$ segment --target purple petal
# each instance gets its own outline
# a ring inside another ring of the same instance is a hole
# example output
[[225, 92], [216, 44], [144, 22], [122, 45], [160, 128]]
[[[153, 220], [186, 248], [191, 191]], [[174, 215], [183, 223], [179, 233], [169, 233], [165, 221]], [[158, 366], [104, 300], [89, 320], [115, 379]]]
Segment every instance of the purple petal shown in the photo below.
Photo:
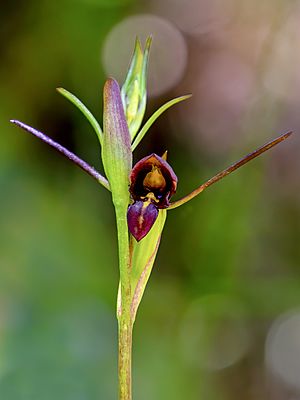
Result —
[[127, 214], [128, 227], [130, 232], [135, 238], [138, 241], [145, 237], [150, 230], [158, 216], [158, 209], [154, 204], [150, 202], [136, 201], [135, 203], [129, 206]]

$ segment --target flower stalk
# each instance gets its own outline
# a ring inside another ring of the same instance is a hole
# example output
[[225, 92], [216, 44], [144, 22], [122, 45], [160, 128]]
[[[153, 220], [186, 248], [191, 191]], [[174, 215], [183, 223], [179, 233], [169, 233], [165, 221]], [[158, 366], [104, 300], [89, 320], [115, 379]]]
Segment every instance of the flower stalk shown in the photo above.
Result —
[[103, 110], [103, 131], [95, 117], [77, 97], [65, 89], [59, 88], [59, 92], [79, 109], [90, 123], [98, 137], [101, 148], [101, 157], [106, 177], [104, 176], [83, 160], [41, 132], [17, 120], [10, 120], [16, 125], [37, 137], [58, 151], [85, 171], [110, 192], [115, 210], [118, 245], [120, 279], [117, 303], [119, 400], [132, 400], [132, 379], [131, 375], [132, 363], [132, 341], [133, 327], [137, 312], [151, 273], [159, 246], [168, 211], [184, 204], [192, 199], [209, 187], [253, 159], [290, 137], [292, 132], [285, 133], [242, 158], [214, 176], [187, 195], [171, 203], [171, 197], [175, 194], [177, 187], [177, 176], [166, 159], [166, 152], [162, 157], [152, 154], [142, 159], [132, 168], [132, 154], [157, 118], [170, 107], [190, 97], [190, 95], [182, 96], [169, 101], [158, 109], [141, 128], [146, 105], [146, 82], [151, 38], [148, 38], [144, 52], [137, 38], [134, 52], [125, 83], [121, 89], [116, 81], [111, 78], [106, 81], [103, 94], [104, 101]]
[[118, 373], [119, 383], [119, 400], [132, 400], [132, 336], [133, 326], [130, 320], [130, 318], [124, 315], [118, 322]]

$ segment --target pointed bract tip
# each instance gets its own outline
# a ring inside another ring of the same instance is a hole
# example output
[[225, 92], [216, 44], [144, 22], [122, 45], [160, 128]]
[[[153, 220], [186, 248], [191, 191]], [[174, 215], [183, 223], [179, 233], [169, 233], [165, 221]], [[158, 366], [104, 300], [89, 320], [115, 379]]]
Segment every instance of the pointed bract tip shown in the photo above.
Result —
[[135, 51], [138, 47], [141, 52], [142, 52], [142, 47], [141, 42], [138, 36], [136, 36], [135, 41]]
[[166, 161], [167, 161], [168, 150], [167, 150], [162, 154], [161, 158]]
[[148, 50], [148, 52], [152, 44], [153, 40], [153, 35], [151, 34], [147, 37], [146, 41], [145, 50]]

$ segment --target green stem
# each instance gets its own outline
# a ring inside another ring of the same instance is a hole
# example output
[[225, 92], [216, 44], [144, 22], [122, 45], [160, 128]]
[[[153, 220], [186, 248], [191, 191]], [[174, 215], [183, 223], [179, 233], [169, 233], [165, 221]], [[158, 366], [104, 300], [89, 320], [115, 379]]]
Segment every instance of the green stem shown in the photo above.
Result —
[[131, 282], [130, 277], [131, 269], [130, 264], [129, 243], [128, 230], [126, 213], [128, 209], [115, 204], [118, 235], [119, 256], [120, 276], [121, 303], [117, 314], [118, 314], [119, 337], [118, 344], [119, 355], [118, 359], [119, 393], [119, 400], [132, 400], [131, 389], [131, 361], [132, 339], [132, 331], [133, 325], [131, 317]]
[[133, 327], [130, 321], [126, 318], [121, 318], [119, 321], [119, 343], [118, 341], [119, 349], [119, 365], [118, 369], [119, 383], [119, 400], [132, 400], [131, 364], [132, 342], [132, 329]]

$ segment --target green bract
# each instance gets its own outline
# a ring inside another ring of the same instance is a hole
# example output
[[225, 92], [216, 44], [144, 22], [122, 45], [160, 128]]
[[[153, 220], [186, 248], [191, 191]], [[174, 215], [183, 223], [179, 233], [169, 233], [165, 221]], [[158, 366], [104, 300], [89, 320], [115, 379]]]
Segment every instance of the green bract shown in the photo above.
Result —
[[128, 188], [129, 180], [129, 175], [132, 168], [132, 163], [131, 140], [122, 104], [119, 85], [114, 79], [108, 79], [105, 84], [103, 94], [103, 103], [104, 107], [103, 116], [103, 131], [102, 160], [104, 169], [111, 187], [112, 195], [115, 206], [123, 205], [128, 206], [129, 198]]
[[158, 218], [156, 220], [148, 235], [142, 240], [138, 242], [131, 236], [131, 275], [132, 291], [131, 314], [133, 321], [135, 320], [137, 310], [143, 295], [147, 283], [150, 276], [159, 246], [161, 237], [167, 214], [167, 210], [159, 210]]

